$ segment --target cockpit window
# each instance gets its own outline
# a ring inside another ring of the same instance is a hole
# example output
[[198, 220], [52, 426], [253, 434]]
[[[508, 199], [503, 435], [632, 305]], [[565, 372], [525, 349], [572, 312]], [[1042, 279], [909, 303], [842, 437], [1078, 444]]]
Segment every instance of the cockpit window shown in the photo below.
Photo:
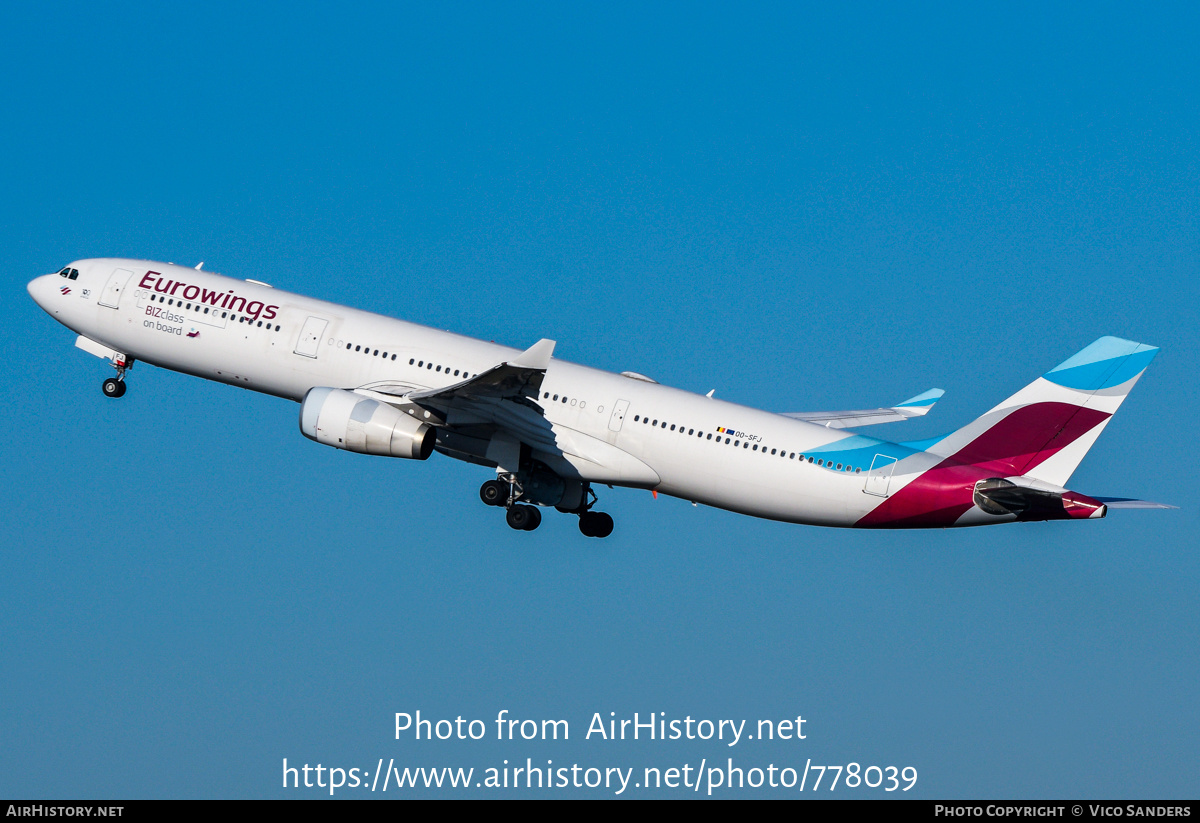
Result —
[[78, 278], [79, 274], [78, 270], [69, 267], [65, 267], [57, 273], [62, 277], [68, 278], [74, 280]]
[[63, 267], [58, 274], [63, 277], [68, 277], [70, 271], [69, 267]]
[[79, 274], [78, 270], [72, 268], [69, 272], [69, 279], [74, 280], [78, 278]]

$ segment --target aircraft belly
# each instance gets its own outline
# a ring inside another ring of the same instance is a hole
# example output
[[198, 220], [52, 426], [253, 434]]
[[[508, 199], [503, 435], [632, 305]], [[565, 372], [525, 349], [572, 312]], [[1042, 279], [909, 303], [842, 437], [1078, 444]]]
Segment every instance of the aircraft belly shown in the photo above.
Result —
[[711, 506], [758, 517], [788, 522], [833, 526], [851, 525], [862, 515], [864, 506], [861, 480], [852, 475], [841, 475], [792, 462], [764, 457], [762, 462], [754, 459], [747, 463], [745, 453], [730, 452], [728, 458], [715, 461], [708, 471], [697, 472], [682, 460], [673, 472], [663, 468], [664, 479], [657, 489], [663, 493]]

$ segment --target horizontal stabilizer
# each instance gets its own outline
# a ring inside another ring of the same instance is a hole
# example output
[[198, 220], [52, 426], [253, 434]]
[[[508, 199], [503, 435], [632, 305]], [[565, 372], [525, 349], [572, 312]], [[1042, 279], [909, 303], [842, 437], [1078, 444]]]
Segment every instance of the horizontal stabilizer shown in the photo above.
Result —
[[1104, 497], [1095, 497], [1094, 499], [1103, 503], [1111, 509], [1177, 509], [1177, 506], [1142, 500], [1126, 498]]
[[913, 417], [925, 415], [944, 394], [943, 390], [934, 388], [890, 408], [820, 412], [783, 413], [783, 416], [817, 424], [833, 429], [856, 427], [902, 421]]

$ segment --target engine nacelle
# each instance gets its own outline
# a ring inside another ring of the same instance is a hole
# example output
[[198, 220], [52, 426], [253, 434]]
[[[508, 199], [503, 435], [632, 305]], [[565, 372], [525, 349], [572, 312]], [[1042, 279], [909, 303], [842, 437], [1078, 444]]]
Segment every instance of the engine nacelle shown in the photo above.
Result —
[[389, 405], [348, 391], [326, 387], [315, 387], [308, 391], [302, 403], [300, 413], [300, 428], [304, 436], [319, 443], [360, 453], [423, 460], [430, 457], [437, 437], [434, 428], [403, 413]]

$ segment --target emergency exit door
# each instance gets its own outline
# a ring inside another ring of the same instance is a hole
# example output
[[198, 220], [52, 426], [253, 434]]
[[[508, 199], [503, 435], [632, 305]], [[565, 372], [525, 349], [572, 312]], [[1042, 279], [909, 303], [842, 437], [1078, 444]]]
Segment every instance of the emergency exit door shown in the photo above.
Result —
[[311, 315], [306, 320], [302, 328], [294, 353], [315, 359], [318, 355], [320, 341], [329, 322], [325, 319]]
[[621, 399], [617, 401], [609, 421], [609, 427], [610, 431], [617, 432], [621, 430], [623, 422], [629, 407], [630, 401]]

